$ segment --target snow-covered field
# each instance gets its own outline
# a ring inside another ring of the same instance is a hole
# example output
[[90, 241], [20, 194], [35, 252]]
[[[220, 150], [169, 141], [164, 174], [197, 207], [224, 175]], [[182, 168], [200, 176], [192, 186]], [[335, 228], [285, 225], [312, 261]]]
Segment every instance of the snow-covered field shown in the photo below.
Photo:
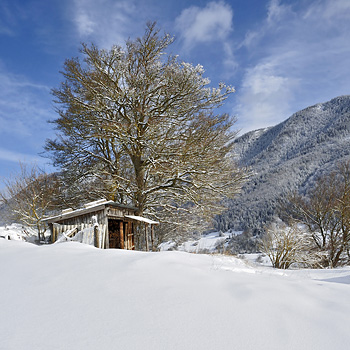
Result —
[[213, 253], [216, 249], [219, 244], [224, 242], [229, 237], [230, 233], [223, 233], [219, 234], [219, 232], [213, 232], [208, 234], [200, 236], [196, 241], [195, 239], [187, 241], [176, 247], [174, 242], [162, 243], [159, 247], [161, 251], [171, 250], [175, 250], [184, 251], [192, 253], [200, 253], [204, 252]]
[[350, 342], [349, 322], [350, 318], [350, 268], [331, 270], [303, 270], [281, 271], [228, 256], [191, 254], [177, 251], [152, 253], [118, 250], [102, 250], [75, 242], [38, 246], [25, 242], [0, 239], [0, 349], [6, 350], [57, 349], [202, 349], [270, 349], [299, 350], [348, 349]]

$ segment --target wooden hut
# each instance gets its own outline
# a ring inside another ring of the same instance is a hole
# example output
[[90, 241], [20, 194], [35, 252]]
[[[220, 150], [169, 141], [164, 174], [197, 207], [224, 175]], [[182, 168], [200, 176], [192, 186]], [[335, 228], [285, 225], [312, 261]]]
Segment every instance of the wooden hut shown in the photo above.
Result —
[[149, 224], [153, 234], [153, 226], [159, 223], [137, 215], [137, 208], [130, 206], [119, 204], [113, 201], [101, 200], [86, 204], [83, 208], [75, 210], [69, 209], [64, 209], [60, 215], [48, 218], [44, 220], [49, 226], [51, 233], [51, 241], [55, 242], [59, 236], [63, 236], [69, 239], [77, 233], [84, 231], [90, 233], [94, 246], [102, 248], [111, 248], [135, 250], [134, 233], [134, 228], [136, 221], [145, 223], [146, 241], [148, 241], [147, 230]]

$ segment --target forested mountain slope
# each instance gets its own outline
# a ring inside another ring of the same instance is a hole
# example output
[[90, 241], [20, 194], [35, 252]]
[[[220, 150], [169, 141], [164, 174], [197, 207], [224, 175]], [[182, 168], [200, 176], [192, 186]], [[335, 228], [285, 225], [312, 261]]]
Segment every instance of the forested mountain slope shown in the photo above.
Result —
[[317, 177], [333, 168], [339, 161], [350, 159], [350, 95], [335, 98], [328, 102], [319, 104], [309, 107], [294, 114], [285, 121], [273, 127], [253, 131], [243, 135], [236, 140], [236, 152], [241, 165], [250, 167], [254, 174], [245, 186], [241, 195], [231, 203], [230, 208], [226, 213], [217, 218], [217, 228], [224, 231], [231, 229], [242, 230], [249, 229], [253, 233], [257, 233], [261, 230], [265, 223], [270, 221], [275, 214], [276, 205], [281, 196], [291, 191], [305, 192], [312, 185]]

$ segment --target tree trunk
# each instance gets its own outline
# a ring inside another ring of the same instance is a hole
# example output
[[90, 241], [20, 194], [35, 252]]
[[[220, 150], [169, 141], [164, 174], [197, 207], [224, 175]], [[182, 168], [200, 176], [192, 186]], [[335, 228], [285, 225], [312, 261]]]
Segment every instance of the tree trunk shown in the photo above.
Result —
[[131, 156], [132, 161], [134, 166], [136, 182], [136, 187], [137, 185], [135, 196], [135, 205], [138, 209], [138, 215], [142, 215], [144, 208], [145, 199], [144, 196], [145, 181], [144, 176], [144, 169], [143, 169], [141, 156]]

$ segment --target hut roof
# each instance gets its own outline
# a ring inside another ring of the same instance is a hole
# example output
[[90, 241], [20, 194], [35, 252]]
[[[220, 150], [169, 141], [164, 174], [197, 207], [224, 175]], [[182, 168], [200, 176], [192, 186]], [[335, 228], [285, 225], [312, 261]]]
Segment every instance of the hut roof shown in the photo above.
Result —
[[101, 200], [96, 201], [85, 204], [83, 208], [81, 208], [74, 210], [70, 208], [63, 210], [61, 214], [44, 219], [43, 221], [48, 223], [52, 223], [58, 221], [75, 217], [98, 211], [103, 209], [107, 206], [124, 209], [129, 209], [134, 211], [138, 211], [136, 207], [125, 205], [113, 201]]
[[140, 221], [145, 223], [150, 224], [158, 225], [159, 223], [158, 221], [154, 221], [150, 219], [140, 216], [130, 215], [125, 215], [126, 218], [129, 218], [133, 220]]

